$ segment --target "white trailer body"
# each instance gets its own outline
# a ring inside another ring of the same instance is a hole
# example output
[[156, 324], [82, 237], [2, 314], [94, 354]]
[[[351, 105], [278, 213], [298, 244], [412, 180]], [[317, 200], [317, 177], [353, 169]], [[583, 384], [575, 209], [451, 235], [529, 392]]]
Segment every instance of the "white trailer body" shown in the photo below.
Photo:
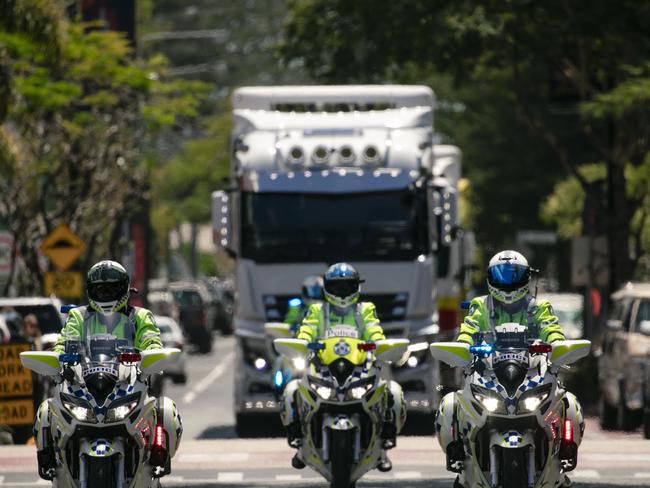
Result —
[[[432, 414], [438, 402], [437, 371], [424, 344], [439, 332], [437, 301], [455, 294], [454, 278], [458, 272], [458, 251], [453, 247], [457, 223], [457, 186], [460, 175], [460, 152], [453, 146], [433, 146], [433, 93], [427, 86], [376, 86], [316, 86], [240, 88], [233, 94], [233, 116], [231, 190], [213, 193], [213, 220], [216, 243], [236, 259], [236, 295], [235, 329], [238, 340], [235, 388], [235, 410], [238, 426], [254, 415], [279, 411], [270, 370], [272, 355], [263, 327], [265, 322], [283, 320], [289, 299], [299, 296], [302, 282], [307, 275], [321, 274], [334, 262], [347, 261], [355, 266], [365, 280], [361, 298], [375, 302], [386, 335], [410, 338], [415, 350], [407, 363], [394, 368], [394, 378], [403, 385], [408, 411]], [[436, 282], [442, 284], [442, 296], [436, 288]]]

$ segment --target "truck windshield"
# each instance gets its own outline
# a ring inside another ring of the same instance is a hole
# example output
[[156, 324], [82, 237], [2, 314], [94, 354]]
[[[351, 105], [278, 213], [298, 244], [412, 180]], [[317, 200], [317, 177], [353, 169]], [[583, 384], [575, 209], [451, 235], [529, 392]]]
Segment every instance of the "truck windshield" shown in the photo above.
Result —
[[406, 190], [343, 195], [268, 193], [243, 193], [242, 198], [242, 228], [241, 243], [242, 257], [261, 262], [317, 262], [360, 261], [401, 261], [415, 259], [418, 255], [429, 253], [425, 192]]

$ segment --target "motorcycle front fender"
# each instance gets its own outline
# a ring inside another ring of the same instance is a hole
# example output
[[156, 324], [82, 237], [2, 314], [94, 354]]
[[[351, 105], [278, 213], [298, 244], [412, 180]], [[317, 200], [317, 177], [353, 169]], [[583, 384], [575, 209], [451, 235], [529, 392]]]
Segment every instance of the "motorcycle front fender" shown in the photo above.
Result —
[[508, 431], [493, 431], [490, 438], [490, 447], [496, 446], [507, 449], [513, 449], [522, 448], [528, 446], [535, 446], [535, 440], [532, 431], [519, 432], [514, 430]]

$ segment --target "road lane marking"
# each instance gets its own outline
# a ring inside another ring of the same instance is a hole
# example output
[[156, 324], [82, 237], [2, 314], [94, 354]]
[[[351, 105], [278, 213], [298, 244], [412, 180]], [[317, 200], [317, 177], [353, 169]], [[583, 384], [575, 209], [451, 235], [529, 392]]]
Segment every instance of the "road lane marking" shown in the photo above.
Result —
[[0, 484], [1, 486], [4, 482], [5, 477], [4, 476], [0, 476]]
[[279, 474], [275, 476], [276, 481], [301, 481], [302, 479], [302, 475], [298, 474]]
[[600, 478], [600, 474], [598, 471], [594, 470], [585, 469], [583, 470], [578, 470], [574, 471], [573, 476], [577, 478], [593, 478], [595, 479]]
[[244, 474], [243, 472], [219, 472], [217, 476], [217, 482], [240, 482], [243, 480]]
[[422, 473], [418, 471], [396, 471], [393, 476], [395, 480], [396, 479], [402, 480], [409, 479], [418, 479], [422, 477]]
[[637, 472], [632, 476], [635, 478], [650, 478], [650, 472]]
[[585, 453], [581, 456], [583, 460], [596, 461], [619, 462], [642, 461], [650, 461], [650, 454], [619, 453], [595, 453], [591, 452], [589, 453]]
[[174, 462], [187, 463], [202, 463], [209, 464], [219, 462], [242, 462], [250, 460], [250, 453], [244, 452], [233, 452], [231, 453], [180, 453], [177, 460]]
[[226, 371], [227, 368], [230, 364], [234, 357], [234, 352], [229, 352], [221, 362], [217, 364], [213, 370], [205, 377], [190, 391], [183, 397], [183, 402], [186, 404], [193, 402], [197, 395], [203, 392]]

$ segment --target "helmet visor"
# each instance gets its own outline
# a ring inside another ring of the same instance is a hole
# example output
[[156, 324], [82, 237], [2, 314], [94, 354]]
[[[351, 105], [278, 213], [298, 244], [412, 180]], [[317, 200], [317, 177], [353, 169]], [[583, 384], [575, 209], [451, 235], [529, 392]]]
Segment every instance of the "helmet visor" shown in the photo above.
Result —
[[329, 281], [325, 281], [325, 291], [331, 295], [341, 298], [346, 298], [350, 296], [359, 291], [359, 282], [350, 280], [333, 280]]
[[99, 302], [110, 302], [115, 300], [119, 300], [124, 297], [128, 291], [128, 283], [118, 282], [107, 282], [101, 283], [91, 283], [88, 287], [88, 296], [93, 300]]
[[508, 263], [504, 263], [493, 266], [488, 269], [488, 281], [492, 286], [505, 291], [509, 291], [517, 289], [527, 284], [530, 278], [530, 267], [519, 264]]

